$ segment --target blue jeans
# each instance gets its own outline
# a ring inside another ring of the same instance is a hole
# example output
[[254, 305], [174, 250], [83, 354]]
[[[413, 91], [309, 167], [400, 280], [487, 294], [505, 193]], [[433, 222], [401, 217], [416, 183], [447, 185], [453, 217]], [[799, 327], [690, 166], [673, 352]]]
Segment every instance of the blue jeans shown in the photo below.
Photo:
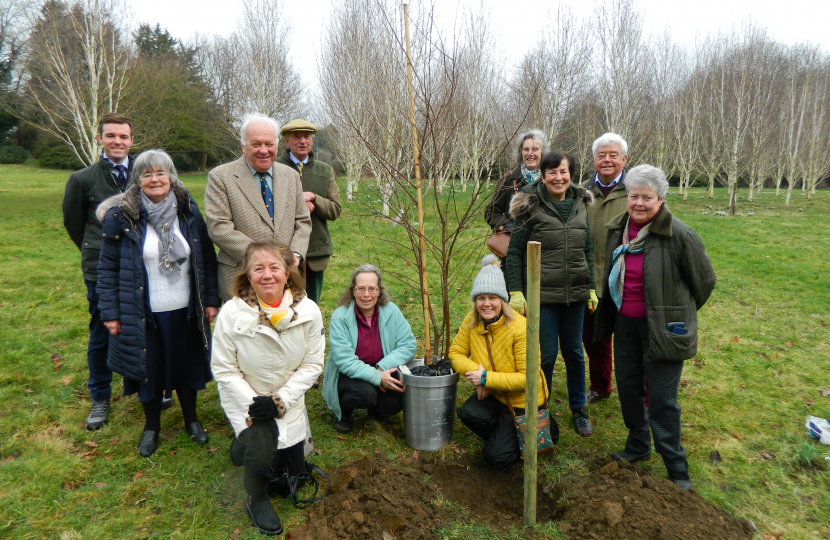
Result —
[[553, 371], [559, 347], [565, 362], [569, 405], [571, 409], [582, 409], [585, 404], [585, 372], [582, 342], [582, 332], [585, 306], [585, 302], [578, 302], [570, 305], [560, 304], [541, 304], [540, 309], [540, 333], [541, 367], [550, 390]]
[[87, 290], [87, 299], [89, 303], [89, 312], [90, 316], [87, 358], [89, 373], [88, 383], [91, 399], [95, 401], [110, 400], [111, 394], [112, 372], [107, 365], [109, 331], [101, 319], [98, 303], [99, 299], [96, 289], [97, 282], [84, 280]]

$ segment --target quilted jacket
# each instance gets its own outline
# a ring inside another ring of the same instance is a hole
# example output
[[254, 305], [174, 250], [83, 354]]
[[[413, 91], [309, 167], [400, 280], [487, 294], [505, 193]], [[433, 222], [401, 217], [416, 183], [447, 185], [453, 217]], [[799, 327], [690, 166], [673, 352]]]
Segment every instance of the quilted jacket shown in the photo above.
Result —
[[[450, 348], [449, 358], [455, 371], [462, 375], [468, 371], [476, 371], [480, 365], [487, 371], [486, 386], [499, 401], [506, 404], [504, 393], [506, 392], [514, 408], [525, 408], [526, 358], [526, 319], [520, 315], [516, 314], [516, 319], [506, 326], [504, 317], [489, 325], [486, 329], [477, 312], [472, 310], [465, 318]], [[540, 369], [538, 388], [538, 406], [545, 405], [547, 390], [544, 378]], [[485, 335], [489, 341], [496, 370], [492, 371], [485, 341]], [[477, 318], [479, 323], [473, 328], [469, 328], [470, 323]]]
[[[142, 258], [146, 224], [146, 212], [140, 208], [140, 188], [134, 184], [124, 193], [105, 200], [98, 208], [98, 218], [104, 220], [100, 259], [97, 267], [98, 278], [97, 290], [102, 321], [118, 320], [121, 324], [121, 332], [115, 336], [110, 336], [107, 362], [111, 369], [127, 378], [143, 382], [147, 381], [145, 319], [150, 310], [146, 274]], [[194, 200], [183, 186], [172, 185], [171, 189], [177, 198], [179, 226], [191, 249], [191, 298], [189, 302], [188, 318], [192, 325], [198, 325], [202, 338], [206, 362], [210, 355], [210, 326], [204, 311], [206, 307], [219, 307], [221, 303], [218, 293], [216, 256], [203, 219]]]

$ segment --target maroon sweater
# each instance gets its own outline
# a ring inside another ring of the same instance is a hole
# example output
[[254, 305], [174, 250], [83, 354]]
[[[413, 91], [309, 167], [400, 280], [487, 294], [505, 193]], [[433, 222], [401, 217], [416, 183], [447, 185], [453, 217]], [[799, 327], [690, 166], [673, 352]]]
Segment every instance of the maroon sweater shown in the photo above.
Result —
[[378, 322], [379, 318], [379, 309], [376, 304], [373, 316], [368, 320], [364, 317], [356, 305], [355, 310], [357, 323], [358, 339], [355, 354], [362, 361], [368, 365], [374, 366], [383, 358], [383, 354]]
[[[623, 315], [634, 318], [643, 318], [647, 316], [644, 291], [643, 276], [643, 265], [645, 250], [639, 253], [633, 254], [629, 252], [625, 254], [625, 271], [623, 288], [622, 303], [619, 312]], [[630, 219], [629, 222], [629, 242], [634, 240], [641, 229], [654, 219], [639, 224]]]

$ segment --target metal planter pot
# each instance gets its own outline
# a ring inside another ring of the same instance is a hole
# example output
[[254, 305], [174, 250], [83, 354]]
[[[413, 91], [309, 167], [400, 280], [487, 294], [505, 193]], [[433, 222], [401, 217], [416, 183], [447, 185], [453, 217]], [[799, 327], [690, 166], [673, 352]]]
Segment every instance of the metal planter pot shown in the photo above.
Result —
[[[455, 404], [459, 377], [457, 373], [434, 377], [425, 377], [402, 374], [402, 379], [406, 386], [403, 397], [404, 407], [405, 440], [408, 446], [419, 451], [436, 451], [452, 440], [455, 414]], [[408, 364], [410, 368], [424, 363], [416, 360]]]

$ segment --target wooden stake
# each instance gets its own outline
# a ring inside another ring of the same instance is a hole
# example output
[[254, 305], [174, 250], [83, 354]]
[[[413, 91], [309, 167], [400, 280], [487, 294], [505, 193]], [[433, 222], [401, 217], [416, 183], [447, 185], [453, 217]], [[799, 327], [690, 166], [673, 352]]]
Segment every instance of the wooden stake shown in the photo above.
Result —
[[432, 345], [430, 335], [430, 322], [429, 313], [430, 309], [426, 265], [426, 255], [424, 229], [424, 217], [420, 163], [420, 155], [419, 151], [415, 111], [415, 105], [409, 31], [408, 6], [405, 2], [403, 5], [404, 15], [407, 63], [408, 89], [410, 106], [409, 108], [414, 160], [418, 217], [419, 245], [419, 267], [424, 319], [425, 353], [424, 360], [426, 364], [432, 364]]
[[523, 526], [532, 528], [536, 523], [537, 481], [537, 436], [538, 387], [540, 356], [539, 339], [540, 315], [541, 243], [537, 242], [527, 242], [527, 318], [526, 349], [525, 436], [524, 483], [524, 503]]

